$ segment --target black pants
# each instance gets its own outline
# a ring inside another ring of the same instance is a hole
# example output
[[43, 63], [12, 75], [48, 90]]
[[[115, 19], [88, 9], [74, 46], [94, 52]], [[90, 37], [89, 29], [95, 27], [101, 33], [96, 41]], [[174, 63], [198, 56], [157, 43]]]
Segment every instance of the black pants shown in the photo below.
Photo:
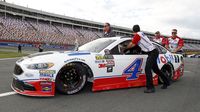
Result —
[[146, 85], [147, 89], [151, 89], [154, 88], [153, 82], [152, 71], [161, 77], [164, 83], [164, 84], [168, 85], [169, 83], [168, 76], [167, 78], [165, 74], [164, 76], [164, 72], [163, 74], [162, 72], [159, 68], [157, 64], [157, 60], [159, 53], [157, 49], [152, 50], [154, 51], [148, 52], [148, 57], [146, 63], [145, 71], [146, 75]]

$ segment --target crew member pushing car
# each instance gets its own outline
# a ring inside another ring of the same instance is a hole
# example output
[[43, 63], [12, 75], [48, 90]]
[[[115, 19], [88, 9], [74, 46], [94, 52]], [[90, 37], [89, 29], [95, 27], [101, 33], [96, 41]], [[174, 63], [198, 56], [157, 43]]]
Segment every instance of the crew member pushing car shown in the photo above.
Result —
[[144, 33], [140, 31], [140, 29], [139, 25], [134, 25], [133, 28], [133, 32], [134, 36], [132, 40], [127, 47], [127, 48], [131, 48], [137, 45], [141, 48], [141, 50], [147, 53], [148, 55], [145, 68], [146, 80], [146, 90], [145, 88], [144, 93], [154, 93], [155, 91], [155, 89], [153, 83], [152, 70], [158, 75], [162, 78], [163, 82], [164, 82], [161, 88], [162, 89], [167, 89], [167, 86], [171, 85], [169, 83], [168, 77], [166, 77], [158, 67], [157, 62], [157, 60], [159, 53], [158, 51], [149, 39]]

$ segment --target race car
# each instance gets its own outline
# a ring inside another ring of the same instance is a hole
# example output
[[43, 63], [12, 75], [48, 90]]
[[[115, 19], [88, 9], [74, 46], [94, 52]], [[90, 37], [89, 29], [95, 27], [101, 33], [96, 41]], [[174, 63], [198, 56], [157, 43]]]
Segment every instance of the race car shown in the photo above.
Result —
[[[28, 56], [22, 58], [17, 61], [14, 70], [13, 76], [13, 80], [11, 86], [14, 91], [18, 93], [23, 95], [34, 96], [54, 96], [56, 91], [65, 94], [73, 94], [77, 93], [83, 89], [87, 82], [92, 82], [92, 91], [98, 91], [115, 89], [135, 87], [140, 87], [145, 86], [146, 82], [146, 78], [145, 74], [144, 69], [146, 63], [147, 55], [144, 51], [143, 53], [140, 48], [136, 46], [136, 47], [129, 49], [125, 49], [127, 45], [131, 42], [131, 37], [112, 37], [110, 38], [100, 38], [85, 44], [79, 47], [77, 51], [51, 51], [39, 53], [32, 54]], [[159, 44], [154, 42], [152, 42], [156, 47], [159, 51], [159, 56], [157, 60], [160, 69], [173, 81], [178, 80], [183, 74], [184, 66], [184, 62], [182, 54], [174, 54], [170, 52]], [[162, 81], [157, 74], [153, 74], [153, 81], [154, 85], [158, 85], [158, 81], [162, 83]]]

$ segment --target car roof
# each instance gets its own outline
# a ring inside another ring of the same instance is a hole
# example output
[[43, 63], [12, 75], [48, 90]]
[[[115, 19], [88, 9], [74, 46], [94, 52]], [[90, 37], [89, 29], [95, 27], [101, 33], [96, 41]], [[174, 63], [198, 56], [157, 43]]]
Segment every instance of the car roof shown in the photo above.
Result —
[[101, 39], [110, 39], [119, 40], [123, 40], [126, 39], [124, 40], [131, 39], [131, 37], [125, 36], [118, 36], [116, 37], [108, 37], [98, 38]]
[[[128, 36], [117, 36], [115, 37], [102, 37], [105, 39], [113, 39], [117, 40], [126, 39], [127, 40], [128, 39], [132, 39], [132, 37]], [[155, 44], [163, 46], [159, 43], [151, 40], [151, 42], [155, 43]]]

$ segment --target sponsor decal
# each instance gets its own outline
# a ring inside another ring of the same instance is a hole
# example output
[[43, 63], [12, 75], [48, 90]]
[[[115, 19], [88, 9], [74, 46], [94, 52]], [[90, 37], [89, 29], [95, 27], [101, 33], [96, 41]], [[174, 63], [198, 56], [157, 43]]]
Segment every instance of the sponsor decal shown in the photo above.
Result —
[[44, 80], [51, 81], [53, 80], [54, 74], [57, 72], [54, 70], [41, 70], [39, 71], [40, 75], [40, 80]]
[[168, 55], [165, 54], [164, 56], [167, 60], [167, 62], [169, 62], [173, 63], [175, 59], [174, 59], [173, 55], [170, 54]]
[[113, 72], [113, 68], [115, 65], [114, 59], [113, 55], [109, 54], [109, 52], [107, 51], [105, 51], [105, 55], [104, 56], [100, 55], [96, 55], [95, 58], [95, 63], [98, 63], [98, 67], [101, 68], [107, 68], [107, 72]]
[[157, 63], [165, 63], [169, 62], [174, 63], [180, 63], [181, 60], [179, 56], [177, 55], [165, 54], [164, 56], [160, 56], [157, 60]]
[[113, 72], [113, 68], [115, 65], [115, 63], [113, 59], [108, 59], [106, 60], [107, 72]]
[[71, 58], [73, 59], [69, 59], [63, 62], [65, 62], [65, 63], [73, 61], [80, 61], [85, 62], [85, 60], [80, 58]]
[[95, 60], [103, 60], [110, 59], [114, 59], [113, 55], [107, 54], [103, 56], [101, 55], [97, 55], [95, 56]]
[[98, 64], [99, 66], [99, 68], [112, 67], [116, 66], [115, 65], [115, 64], [114, 60], [107, 60], [103, 63]]
[[100, 55], [96, 55], [95, 58], [95, 63], [105, 63], [105, 59], [104, 56]]
[[105, 63], [105, 60], [95, 60], [95, 63]]
[[159, 63], [164, 63], [164, 64], [168, 62], [175, 63], [180, 63], [181, 60], [179, 56], [178, 55], [174, 55], [168, 54], [167, 55], [165, 54], [164, 56], [160, 56], [157, 61]]
[[104, 56], [100, 55], [95, 56], [95, 60], [96, 58], [95, 63], [99, 63], [98, 66], [100, 68], [107, 68], [107, 72], [113, 72], [113, 68], [115, 65], [114, 59], [113, 55], [108, 54], [110, 53], [105, 53], [105, 55]]
[[113, 72], [113, 67], [109, 66], [111, 67], [107, 67], [107, 72], [110, 73], [108, 72]]
[[40, 84], [41, 86], [48, 85], [52, 85], [52, 82], [48, 81], [41, 81]]
[[39, 73], [40, 73], [40, 77], [53, 77], [56, 72], [55, 70], [40, 70]]
[[54, 70], [40, 70], [39, 73], [42, 74], [55, 74], [57, 72]]
[[100, 55], [96, 55], [95, 58], [97, 60], [104, 60], [105, 59], [104, 56]]
[[68, 54], [69, 56], [73, 56], [86, 55], [90, 55], [90, 53], [88, 52], [76, 52]]
[[114, 59], [113, 55], [104, 55], [104, 58], [107, 59]]
[[115, 63], [113, 59], [108, 59], [110, 60], [106, 60], [107, 66], [115, 66]]
[[160, 58], [161, 62], [165, 64], [166, 63], [167, 63], [166, 57], [165, 59], [162, 55]]
[[52, 90], [52, 86], [51, 85], [47, 86], [48, 85], [44, 86], [41, 86], [43, 92], [51, 92]]
[[51, 81], [53, 81], [53, 78], [42, 78], [44, 77], [40, 78], [40, 80]]
[[179, 56], [178, 55], [174, 55], [175, 63], [179, 63], [180, 59], [179, 61]]
[[105, 63], [103, 64], [99, 64], [98, 66], [99, 68], [103, 68], [107, 67]]
[[110, 53], [111, 52], [105, 51], [105, 55], [104, 56], [106, 60], [107, 72], [110, 73], [108, 72], [113, 72], [113, 68], [115, 65], [113, 54], [112, 56]]
[[113, 68], [114, 66], [113, 62], [111, 63], [107, 63], [99, 64], [98, 67], [101, 68], [107, 68], [107, 72], [113, 72]]
[[40, 83], [41, 87], [41, 90], [44, 92], [48, 92], [52, 91], [52, 82], [48, 81], [41, 81]]

